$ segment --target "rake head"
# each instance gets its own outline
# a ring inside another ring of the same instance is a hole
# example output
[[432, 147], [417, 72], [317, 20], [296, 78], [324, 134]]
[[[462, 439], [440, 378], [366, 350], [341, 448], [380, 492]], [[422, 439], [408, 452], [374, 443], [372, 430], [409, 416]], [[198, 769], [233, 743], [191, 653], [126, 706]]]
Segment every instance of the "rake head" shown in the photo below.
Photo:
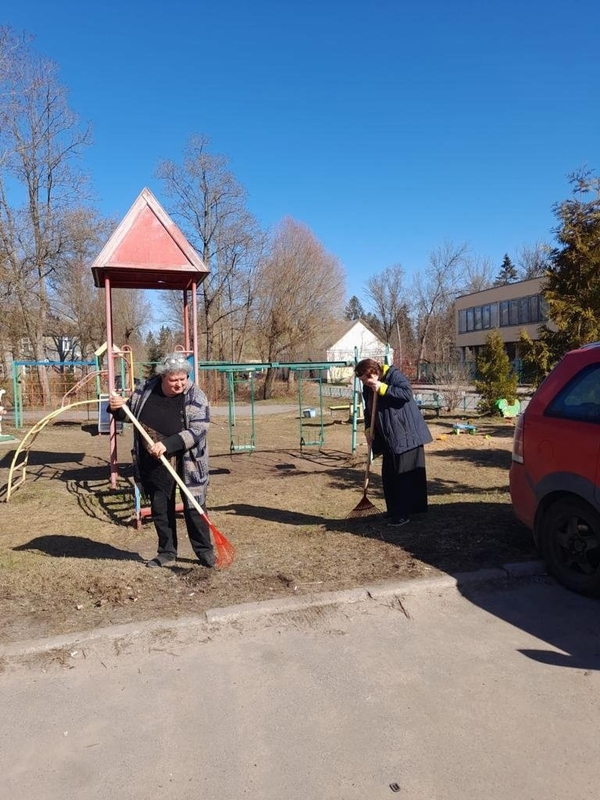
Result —
[[217, 529], [207, 517], [205, 517], [211, 531], [216, 555], [216, 568], [227, 568], [233, 563], [235, 555], [235, 548], [231, 542]]
[[220, 538], [215, 536], [216, 566], [219, 568], [225, 568], [231, 566], [234, 560], [235, 554], [235, 549], [231, 542], [221, 535]]
[[364, 494], [361, 500], [357, 505], [347, 516], [348, 519], [362, 517], [381, 513], [379, 509], [369, 500], [366, 494]]

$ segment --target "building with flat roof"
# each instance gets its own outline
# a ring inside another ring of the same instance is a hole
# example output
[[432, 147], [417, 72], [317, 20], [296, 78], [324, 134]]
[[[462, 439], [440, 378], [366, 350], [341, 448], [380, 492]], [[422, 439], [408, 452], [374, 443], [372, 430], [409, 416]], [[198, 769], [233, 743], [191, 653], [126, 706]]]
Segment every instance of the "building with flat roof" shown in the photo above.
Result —
[[538, 338], [540, 325], [547, 322], [547, 309], [542, 293], [543, 276], [530, 279], [494, 287], [458, 297], [455, 302], [456, 346], [463, 361], [468, 361], [476, 357], [491, 330], [497, 329], [502, 337], [510, 360], [514, 361], [520, 359], [519, 340], [522, 331], [526, 331], [533, 340]]

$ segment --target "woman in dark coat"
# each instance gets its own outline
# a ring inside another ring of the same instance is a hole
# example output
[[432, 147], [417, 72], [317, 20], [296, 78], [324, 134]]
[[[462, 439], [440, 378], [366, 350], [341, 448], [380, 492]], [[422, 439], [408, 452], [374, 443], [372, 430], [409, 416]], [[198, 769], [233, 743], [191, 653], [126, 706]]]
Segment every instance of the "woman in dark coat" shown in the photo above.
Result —
[[[405, 375], [394, 366], [381, 365], [371, 359], [363, 359], [355, 366], [355, 374], [362, 381], [365, 406], [365, 423], [367, 440], [372, 446], [374, 455], [382, 454], [382, 480], [389, 524], [396, 526], [404, 525], [410, 521], [410, 515], [427, 511], [427, 490], [424, 445], [432, 441], [430, 432], [414, 399], [412, 389]], [[372, 420], [373, 394], [377, 392], [376, 418]]]

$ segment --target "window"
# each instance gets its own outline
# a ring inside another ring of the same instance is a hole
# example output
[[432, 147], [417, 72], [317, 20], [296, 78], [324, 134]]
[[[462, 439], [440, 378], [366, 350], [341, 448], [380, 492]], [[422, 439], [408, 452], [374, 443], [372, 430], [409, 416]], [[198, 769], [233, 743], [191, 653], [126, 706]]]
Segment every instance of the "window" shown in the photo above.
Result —
[[519, 324], [519, 301], [516, 299], [509, 301], [509, 325], [513, 326]]
[[490, 327], [495, 328], [499, 326], [498, 317], [498, 303], [492, 303], [490, 306]]
[[475, 330], [482, 330], [482, 307], [476, 307], [473, 309], [474, 313], [474, 326]]
[[459, 310], [458, 315], [458, 329], [459, 333], [465, 333], [467, 329], [467, 323], [466, 314], [467, 314], [466, 310]]
[[491, 309], [490, 305], [486, 305], [482, 307], [482, 325], [483, 329], [489, 329], [491, 326]]
[[471, 309], [467, 309], [467, 331], [473, 331], [474, 329], [474, 310], [472, 307]]
[[540, 302], [539, 304], [540, 297], [537, 295], [529, 297], [529, 318], [532, 323], [536, 323], [540, 321]]
[[26, 355], [33, 352], [31, 341], [29, 337], [22, 337], [20, 343], [21, 352]]
[[529, 297], [524, 297], [519, 300], [519, 324], [527, 324], [530, 322], [529, 309]]
[[509, 301], [502, 301], [499, 303], [500, 313], [500, 326], [509, 326]]
[[586, 422], [600, 423], [600, 364], [594, 364], [589, 366], [576, 375], [557, 395], [552, 401], [545, 412], [546, 416], [575, 420]]

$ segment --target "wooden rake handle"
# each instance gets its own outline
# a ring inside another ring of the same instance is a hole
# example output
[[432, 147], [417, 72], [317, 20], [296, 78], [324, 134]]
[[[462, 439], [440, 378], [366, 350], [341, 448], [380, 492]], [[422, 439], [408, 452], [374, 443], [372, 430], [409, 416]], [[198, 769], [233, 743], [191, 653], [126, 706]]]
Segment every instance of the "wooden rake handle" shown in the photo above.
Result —
[[371, 440], [369, 445], [367, 462], [365, 472], [365, 476], [363, 492], [363, 496], [366, 497], [369, 484], [370, 469], [372, 458], [374, 431], [376, 419], [378, 396], [377, 391], [374, 391], [371, 412], [371, 424], [370, 428], [371, 436]]

